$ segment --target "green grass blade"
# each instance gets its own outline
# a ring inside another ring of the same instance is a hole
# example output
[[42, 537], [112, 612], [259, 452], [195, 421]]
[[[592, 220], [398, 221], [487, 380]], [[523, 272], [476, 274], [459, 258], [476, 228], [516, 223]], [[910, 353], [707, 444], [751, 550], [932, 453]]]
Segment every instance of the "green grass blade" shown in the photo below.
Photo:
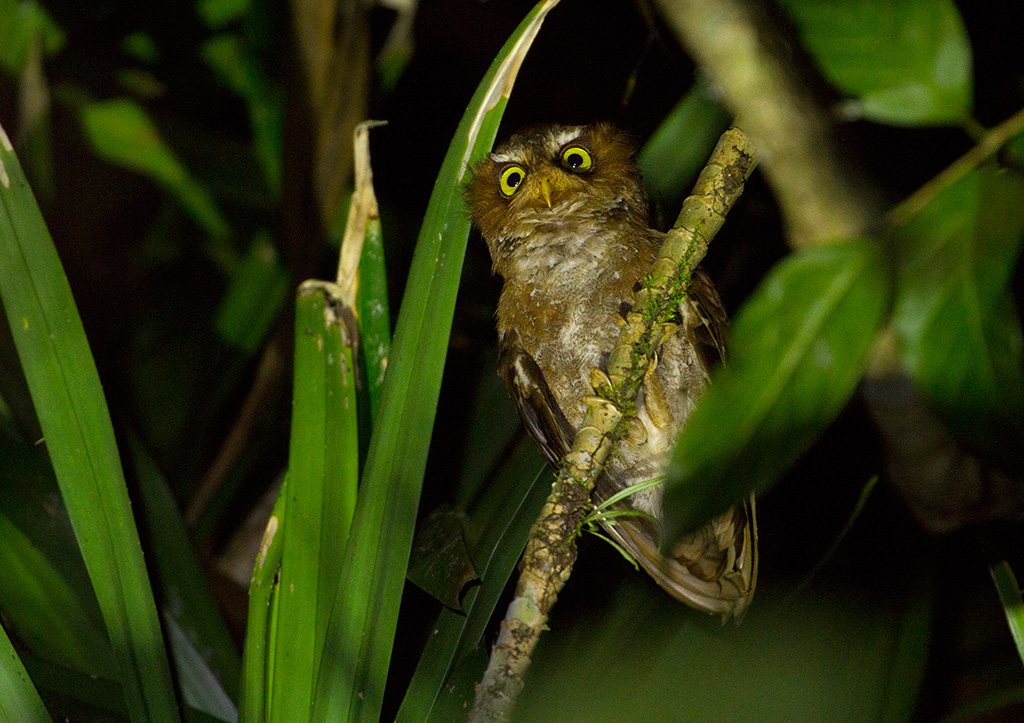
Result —
[[99, 631], [95, 629], [71, 588], [45, 556], [7, 516], [0, 512], [0, 608], [8, 625], [35, 653], [86, 673], [103, 673], [109, 668], [109, 646]]
[[467, 164], [481, 157], [491, 146], [518, 67], [544, 19], [557, 0], [538, 3], [502, 49], [483, 80], [462, 119], [439, 173], [418, 241], [396, 329], [392, 354], [361, 484], [360, 495], [344, 560], [314, 702], [314, 721], [376, 721], [379, 717], [433, 423], [470, 221], [461, 199], [461, 185]]
[[1021, 594], [1021, 589], [1009, 564], [1005, 559], [990, 565], [990, 572], [1003, 608], [1012, 637], [1020, 657], [1024, 662], [1024, 601]]
[[356, 294], [356, 306], [358, 313], [360, 332], [359, 354], [361, 358], [360, 369], [366, 379], [367, 393], [369, 404], [366, 410], [372, 427], [390, 354], [391, 340], [390, 315], [385, 264], [380, 221], [376, 218], [371, 218], [365, 231], [362, 253], [359, 263], [359, 282]]
[[203, 659], [217, 675], [220, 683], [229, 694], [234, 695], [238, 688], [240, 662], [231, 637], [207, 579], [195, 556], [187, 531], [167, 482], [138, 439], [130, 434], [127, 441], [142, 503], [150, 544], [162, 595], [162, 608], [184, 632], [187, 639], [204, 653]]
[[157, 614], [129, 501], [109, 414], [94, 363], [70, 289], [52, 241], [7, 136], [0, 127], [0, 292], [58, 482], [107, 627], [132, 721], [178, 721], [178, 712]]
[[320, 293], [304, 293], [298, 295], [296, 304], [293, 412], [283, 525], [284, 532], [274, 657], [271, 661], [273, 686], [270, 690], [269, 720], [284, 723], [299, 723], [307, 719], [313, 687], [316, 655], [316, 631], [319, 593], [320, 549], [324, 487], [326, 404], [326, 370], [324, 346], [324, 296]]
[[[131, 99], [125, 97], [85, 104], [81, 110], [81, 122], [89, 144], [97, 155], [109, 162], [147, 176], [175, 195], [185, 210], [195, 222], [213, 236], [224, 237], [230, 233], [230, 229], [209, 192], [191, 176], [185, 167], [165, 142], [143, 107]], [[219, 258], [227, 266], [234, 258]]]
[[[488, 518], [482, 529], [480, 538], [473, 548], [473, 557], [481, 577], [481, 584], [466, 593], [463, 615], [444, 607], [437, 619], [396, 718], [396, 723], [419, 723], [433, 716], [435, 720], [444, 720], [441, 708], [448, 709], [447, 703], [462, 704], [446, 693], [455, 670], [480, 644], [484, 629], [521, 555], [531, 528], [549, 492], [550, 473], [536, 447], [529, 441], [502, 470], [489, 487], [489, 493], [495, 500], [482, 502], [481, 514]], [[482, 656], [478, 673], [466, 677], [474, 683], [479, 680], [486, 665], [486, 656]]]
[[0, 723], [53, 723], [45, 707], [4, 629], [0, 625]]
[[358, 446], [354, 370], [348, 327], [335, 312], [331, 285], [309, 281], [300, 288], [296, 309], [295, 376], [291, 446], [284, 517], [284, 534], [271, 688], [269, 720], [290, 723], [307, 719], [317, 669], [341, 569], [340, 551], [344, 549], [355, 504], [358, 475]]
[[283, 535], [280, 529], [287, 496], [287, 479], [282, 485], [264, 533], [250, 583], [248, 616], [243, 665], [242, 695], [238, 719], [243, 723], [263, 723], [266, 719], [269, 687], [268, 682], [268, 664], [271, 659], [269, 652], [272, 631], [271, 619], [278, 587], [277, 575], [279, 571], [283, 546]]

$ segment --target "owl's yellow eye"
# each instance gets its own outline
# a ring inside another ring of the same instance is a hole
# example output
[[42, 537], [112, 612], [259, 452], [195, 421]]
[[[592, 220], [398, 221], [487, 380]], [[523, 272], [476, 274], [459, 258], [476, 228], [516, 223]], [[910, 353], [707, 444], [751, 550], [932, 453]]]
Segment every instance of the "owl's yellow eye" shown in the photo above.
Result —
[[499, 185], [501, 193], [506, 197], [510, 197], [516, 192], [526, 175], [526, 171], [521, 166], [515, 165], [510, 165], [501, 172], [499, 180]]
[[575, 172], [585, 172], [590, 170], [593, 165], [593, 160], [591, 154], [585, 149], [579, 146], [568, 146], [561, 151], [561, 161], [564, 167]]

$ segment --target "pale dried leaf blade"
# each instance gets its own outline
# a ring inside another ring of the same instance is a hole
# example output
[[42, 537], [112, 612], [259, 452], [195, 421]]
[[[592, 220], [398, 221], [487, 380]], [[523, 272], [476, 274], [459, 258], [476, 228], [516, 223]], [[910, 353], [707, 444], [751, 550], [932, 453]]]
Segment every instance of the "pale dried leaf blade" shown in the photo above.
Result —
[[484, 117], [497, 106], [501, 99], [508, 99], [521, 65], [548, 13], [558, 4], [559, 0], [549, 0], [538, 12], [531, 24], [517, 41], [515, 47], [502, 64], [493, 79], [483, 102], [478, 109], [469, 135], [465, 153], [462, 158], [458, 179], [460, 181], [466, 172]]
[[369, 148], [369, 129], [386, 125], [386, 121], [371, 121], [361, 122], [356, 128], [353, 135], [355, 187], [353, 191], [341, 247], [337, 277], [337, 283], [340, 289], [340, 297], [348, 308], [356, 309], [355, 301], [358, 284], [358, 270], [367, 226], [370, 221], [379, 217], [378, 205], [373, 186], [373, 179]]

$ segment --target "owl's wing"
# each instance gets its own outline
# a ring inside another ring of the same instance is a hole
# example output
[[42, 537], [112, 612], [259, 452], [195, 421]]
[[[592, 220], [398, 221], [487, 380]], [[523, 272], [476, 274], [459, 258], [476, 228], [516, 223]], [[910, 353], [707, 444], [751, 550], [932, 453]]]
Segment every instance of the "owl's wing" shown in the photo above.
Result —
[[[736, 505], [678, 543], [668, 556], [659, 551], [658, 532], [652, 524], [640, 518], [620, 517], [610, 523], [604, 523], [604, 527], [659, 584], [674, 597], [703, 612], [722, 615], [723, 622], [731, 616], [739, 623], [752, 599], [756, 585], [757, 565], [757, 533], [754, 495], [743, 503]], [[595, 493], [595, 501], [599, 503], [602, 495]]]
[[[757, 564], [757, 538], [755, 500], [753, 494], [744, 503], [736, 505], [678, 543], [668, 556], [659, 550], [659, 530], [650, 521], [635, 517], [621, 517], [604, 527], [659, 584], [675, 597], [700, 610], [740, 620], [752, 598], [756, 584]], [[679, 333], [687, 334], [706, 371], [722, 362], [727, 321], [724, 307], [710, 278], [699, 267], [694, 275], [687, 297], [680, 305], [683, 329]], [[594, 496], [598, 504], [621, 488], [604, 475], [598, 482]], [[616, 508], [629, 509], [628, 497]]]
[[727, 320], [725, 309], [712, 282], [703, 269], [698, 268], [694, 274], [686, 298], [680, 305], [680, 312], [694, 346], [704, 365], [705, 369], [709, 370], [723, 361], [724, 345]]
[[523, 349], [515, 332], [506, 332], [499, 337], [499, 352], [498, 373], [504, 380], [519, 414], [527, 428], [551, 464], [557, 467], [571, 447], [575, 433], [559, 407], [538, 365], [531, 355]]

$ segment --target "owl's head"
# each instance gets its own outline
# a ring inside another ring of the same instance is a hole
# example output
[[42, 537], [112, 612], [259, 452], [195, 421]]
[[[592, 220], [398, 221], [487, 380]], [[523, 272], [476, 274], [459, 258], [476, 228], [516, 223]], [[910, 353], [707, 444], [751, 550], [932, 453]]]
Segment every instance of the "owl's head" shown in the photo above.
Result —
[[474, 222], [487, 242], [496, 267], [500, 271], [502, 258], [523, 240], [537, 234], [549, 235], [588, 233], [588, 226], [599, 228], [622, 224], [635, 224], [646, 228], [649, 220], [647, 197], [642, 177], [635, 160], [635, 148], [629, 136], [612, 125], [603, 123], [589, 126], [548, 125], [530, 128], [515, 134], [473, 168], [467, 190], [467, 200]]

